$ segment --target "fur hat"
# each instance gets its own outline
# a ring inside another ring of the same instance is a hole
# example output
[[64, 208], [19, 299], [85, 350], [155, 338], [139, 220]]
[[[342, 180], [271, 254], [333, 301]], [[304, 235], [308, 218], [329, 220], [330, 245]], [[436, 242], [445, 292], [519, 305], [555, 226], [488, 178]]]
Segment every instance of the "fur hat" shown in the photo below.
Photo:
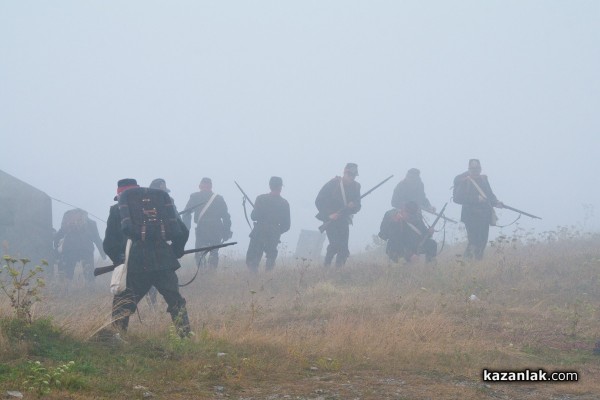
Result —
[[138, 187], [139, 187], [136, 180], [131, 178], [126, 178], [118, 181], [117, 196], [113, 197], [116, 202], [118, 200], [118, 196], [124, 191], [131, 188]]

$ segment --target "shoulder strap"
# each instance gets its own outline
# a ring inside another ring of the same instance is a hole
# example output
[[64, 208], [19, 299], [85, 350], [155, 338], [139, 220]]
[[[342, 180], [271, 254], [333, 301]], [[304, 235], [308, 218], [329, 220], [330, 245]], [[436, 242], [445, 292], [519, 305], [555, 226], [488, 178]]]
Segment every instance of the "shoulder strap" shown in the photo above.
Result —
[[340, 185], [341, 193], [344, 205], [345, 206], [347, 206], [348, 202], [347, 201], [345, 189], [343, 183], [343, 179], [340, 179]]
[[469, 179], [474, 186], [482, 197], [487, 200], [488, 198], [487, 196], [481, 188], [471, 176], [468, 176], [467, 179]]
[[408, 226], [416, 233], [420, 236], [424, 235], [423, 234], [415, 225], [407, 221], [405, 221]]
[[197, 222], [199, 222], [216, 197], [218, 195], [215, 193], [213, 193], [206, 204], [205, 205], [200, 212], [198, 216]]

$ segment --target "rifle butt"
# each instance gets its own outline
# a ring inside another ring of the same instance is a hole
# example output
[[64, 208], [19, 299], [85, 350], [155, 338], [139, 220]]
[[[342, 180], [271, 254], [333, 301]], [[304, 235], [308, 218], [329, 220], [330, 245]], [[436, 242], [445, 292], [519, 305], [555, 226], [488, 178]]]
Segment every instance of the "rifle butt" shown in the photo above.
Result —
[[112, 266], [98, 267], [94, 269], [94, 274], [93, 272], [94, 277], [107, 273], [112, 271], [117, 267], [113, 265]]
[[319, 232], [321, 233], [325, 232], [327, 228], [331, 222], [331, 220], [328, 220], [318, 227]]

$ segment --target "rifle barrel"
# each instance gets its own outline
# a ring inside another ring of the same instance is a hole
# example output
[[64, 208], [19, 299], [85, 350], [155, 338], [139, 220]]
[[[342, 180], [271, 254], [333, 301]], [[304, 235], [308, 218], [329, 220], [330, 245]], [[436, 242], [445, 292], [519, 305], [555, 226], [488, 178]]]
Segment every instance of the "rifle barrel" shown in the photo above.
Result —
[[[434, 228], [441, 218], [444, 218], [443, 214], [448, 204], [446, 202], [440, 211], [436, 218], [430, 227], [430, 229]], [[423, 236], [420, 242], [418, 247], [419, 249], [424, 245], [426, 241], [430, 236], [429, 232], [426, 232]]]
[[378, 188], [392, 178], [395, 175], [390, 175], [390, 176], [379, 183], [372, 188], [368, 191], [360, 196], [360, 200], [361, 199], [365, 197]]
[[[237, 244], [237, 242], [231, 242], [227, 243], [223, 243], [218, 245], [209, 246], [195, 249], [185, 250], [183, 254], [189, 254], [198, 252], [203, 251], [208, 251], [233, 245]], [[111, 265], [109, 266], [98, 267], [94, 269], [94, 276], [98, 276], [112, 271], [119, 265]]]
[[235, 184], [243, 195], [246, 200], [250, 203], [253, 208], [255, 208], [253, 203], [246, 193], [245, 192], [238, 183], [234, 180], [234, 182]]
[[216, 249], [225, 247], [237, 244], [237, 242], [230, 242], [228, 243], [224, 243], [216, 245], [199, 248], [195, 249], [185, 250], [183, 254], [189, 254], [198, 252], [203, 251], [210, 251]]
[[423, 209], [423, 211], [425, 211], [429, 213], [437, 216], [441, 216], [441, 218], [449, 222], [453, 223], [457, 223], [457, 221], [447, 217], [441, 214], [441, 212], [439, 213], [433, 212], [426, 209]]
[[[366, 192], [360, 196], [360, 199], [364, 198], [389, 180], [394, 176], [390, 174], [390, 176], [382, 181]], [[321, 233], [323, 233], [326, 229], [329, 224], [331, 224], [332, 220], [330, 219], [321, 224], [318, 228]], [[343, 212], [347, 207], [346, 206], [341, 209], [337, 212], [339, 213]]]
[[504, 203], [503, 208], [511, 210], [527, 216], [536, 219], [542, 219], [542, 218], [529, 213], [523, 211], [507, 205], [505, 204]]

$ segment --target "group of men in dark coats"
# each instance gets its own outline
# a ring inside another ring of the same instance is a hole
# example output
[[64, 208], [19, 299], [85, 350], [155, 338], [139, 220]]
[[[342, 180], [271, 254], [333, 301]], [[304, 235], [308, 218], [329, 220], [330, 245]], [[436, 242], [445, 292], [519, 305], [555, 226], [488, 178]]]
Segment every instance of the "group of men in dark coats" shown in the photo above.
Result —
[[[200, 191], [191, 195], [183, 212], [177, 213], [173, 201], [168, 197], [179, 227], [169, 241], [160, 238], [149, 241], [128, 236], [123, 229], [123, 216], [117, 203], [110, 208], [103, 248], [115, 265], [127, 263], [126, 289], [115, 295], [113, 305], [114, 326], [123, 331], [127, 329], [129, 316], [135, 311], [137, 304], [153, 286], [164, 298], [176, 327], [181, 336], [189, 335], [190, 329], [185, 300], [180, 294], [175, 270], [180, 267], [179, 261], [188, 238], [192, 217], [196, 225], [196, 247], [202, 247], [221, 243], [232, 237], [231, 221], [224, 198], [212, 191], [212, 180], [203, 177], [199, 187]], [[387, 244], [386, 251], [391, 260], [397, 261], [402, 257], [409, 262], [420, 254], [425, 254], [426, 261], [434, 260], [438, 246], [431, 238], [434, 229], [425, 225], [421, 211], [436, 212], [426, 196], [419, 170], [412, 168], [396, 187], [392, 197], [392, 209], [385, 213], [379, 235]], [[361, 185], [356, 181], [358, 166], [354, 163], [347, 163], [342, 175], [329, 180], [320, 190], [315, 201], [318, 212], [316, 217], [323, 222], [322, 228], [326, 233], [329, 242], [324, 261], [324, 266], [329, 266], [335, 261], [335, 266], [342, 267], [349, 256], [349, 228], [353, 217], [361, 208]], [[464, 256], [480, 259], [486, 246], [490, 224], [494, 223], [493, 207], [503, 207], [492, 191], [486, 176], [481, 174], [481, 166], [478, 160], [469, 160], [469, 170], [454, 179], [454, 201], [462, 206], [461, 220], [465, 223], [469, 242]], [[257, 272], [262, 256], [266, 254], [266, 270], [272, 270], [275, 264], [281, 235], [290, 229], [290, 205], [281, 195], [283, 180], [279, 177], [272, 177], [269, 182], [270, 192], [257, 197], [251, 217], [254, 222], [245, 262], [251, 272]], [[118, 182], [116, 201], [127, 190], [139, 187], [134, 179], [123, 179]], [[214, 269], [218, 264], [218, 253], [214, 250], [207, 261], [197, 257], [197, 264], [206, 263]], [[168, 193], [164, 179], [158, 179], [151, 185]]]
[[[426, 197], [423, 183], [420, 178], [420, 173], [418, 169], [412, 168], [407, 173], [406, 178], [396, 186], [391, 200], [394, 208], [385, 213], [378, 236], [387, 241], [386, 251], [391, 260], [397, 261], [402, 255], [408, 262], [419, 254], [425, 254], [427, 261], [431, 261], [437, 253], [437, 244], [431, 238], [434, 229], [425, 226], [421, 212], [424, 210], [435, 214], [435, 209]], [[481, 162], [476, 159], [470, 159], [467, 171], [455, 177], [453, 188], [453, 202], [462, 205], [461, 220], [465, 225], [467, 232], [468, 242], [464, 255], [467, 259], [481, 259], [488, 240], [490, 226], [495, 224], [495, 216], [494, 207], [503, 208], [503, 203], [498, 201], [491, 188], [487, 176], [481, 174]]]
[[[386, 252], [392, 261], [397, 262], [402, 256], [408, 263], [421, 254], [425, 254], [426, 261], [432, 261], [437, 253], [437, 243], [431, 238], [434, 228], [426, 226], [422, 214], [422, 210], [435, 214], [436, 209], [432, 206], [425, 193], [424, 186], [418, 169], [410, 168], [404, 179], [398, 183], [394, 190], [391, 203], [393, 208], [385, 213], [380, 228], [379, 237], [387, 241]], [[317, 218], [322, 221], [329, 243], [324, 261], [324, 266], [330, 266], [335, 256], [335, 265], [339, 267], [345, 263], [349, 255], [348, 243], [349, 239], [349, 226], [352, 221], [352, 216], [361, 210], [361, 201], [360, 184], [355, 180], [358, 175], [358, 166], [353, 163], [347, 163], [342, 177], [335, 177], [324, 185], [317, 196], [315, 203], [318, 210]], [[502, 203], [498, 201], [492, 191], [486, 176], [481, 174], [481, 165], [479, 160], [471, 159], [468, 171], [456, 177], [454, 181], [454, 201], [462, 206], [461, 220], [465, 223], [468, 236], [468, 244], [465, 254], [466, 258], [481, 259], [487, 242], [490, 225], [494, 223], [493, 218], [494, 214], [493, 207], [503, 207]]]
[[[113, 301], [113, 325], [118, 332], [116, 337], [127, 330], [130, 315], [135, 312], [138, 302], [153, 289], [162, 295], [168, 306], [167, 310], [170, 314], [180, 336], [185, 337], [191, 333], [185, 299], [181, 296], [176, 271], [180, 266], [178, 259], [184, 254], [184, 248], [189, 236], [192, 215], [196, 224], [196, 248], [219, 244], [232, 237], [231, 221], [224, 198], [212, 191], [212, 181], [208, 178], [202, 178], [199, 191], [191, 195], [184, 211], [178, 213], [163, 178], [154, 180], [148, 189], [148, 195], [152, 194], [151, 189], [166, 192], [163, 196], [169, 199], [163, 207], [150, 207], [145, 204], [140, 204], [141, 235], [132, 235], [125, 226], [135, 220], [134, 216], [123, 212], [124, 208], [134, 209], [131, 205], [121, 204], [120, 197], [139, 187], [136, 179], [119, 179], [115, 201], [119, 202], [110, 208], [103, 248], [115, 265], [126, 265], [124, 290], [116, 292]], [[262, 256], [266, 253], [266, 269], [274, 268], [280, 236], [290, 229], [290, 211], [288, 202], [281, 197], [283, 182], [280, 177], [272, 177], [269, 183], [271, 192], [257, 197], [251, 217], [255, 222], [247, 255], [247, 264], [251, 271], [256, 272]], [[218, 266], [218, 254], [215, 250], [209, 254], [208, 266], [214, 268]], [[165, 219], [172, 219], [178, 226], [167, 238], [166, 234], [168, 223]], [[153, 223], [161, 234], [150, 236], [150, 228]], [[162, 208], [172, 210], [171, 215], [160, 215]], [[149, 203], [152, 196], [140, 199], [138, 203]], [[195, 259], [199, 265], [207, 263], [201, 256]]]
[[[398, 183], [394, 190], [391, 203], [393, 208], [385, 213], [380, 228], [379, 237], [387, 242], [386, 253], [392, 261], [396, 262], [402, 257], [409, 263], [421, 254], [425, 254], [426, 261], [432, 261], [437, 253], [437, 244], [431, 237], [434, 231], [432, 227], [426, 226], [422, 214], [422, 210], [435, 214], [436, 210], [426, 196], [419, 169], [410, 168], [404, 179]], [[348, 243], [349, 239], [349, 227], [353, 217], [361, 208], [361, 185], [355, 180], [358, 175], [358, 165], [349, 162], [344, 169], [343, 176], [333, 178], [324, 185], [317, 196], [315, 203], [319, 212], [316, 217], [322, 221], [329, 242], [324, 261], [325, 266], [331, 265], [335, 256], [335, 265], [339, 267], [345, 263], [349, 255]], [[465, 254], [466, 258], [481, 259], [487, 242], [490, 224], [493, 224], [493, 207], [502, 207], [502, 203], [498, 201], [492, 191], [486, 176], [481, 174], [481, 165], [477, 159], [469, 160], [469, 170], [454, 179], [454, 201], [462, 206], [461, 220], [465, 223], [468, 236], [468, 244]]]

